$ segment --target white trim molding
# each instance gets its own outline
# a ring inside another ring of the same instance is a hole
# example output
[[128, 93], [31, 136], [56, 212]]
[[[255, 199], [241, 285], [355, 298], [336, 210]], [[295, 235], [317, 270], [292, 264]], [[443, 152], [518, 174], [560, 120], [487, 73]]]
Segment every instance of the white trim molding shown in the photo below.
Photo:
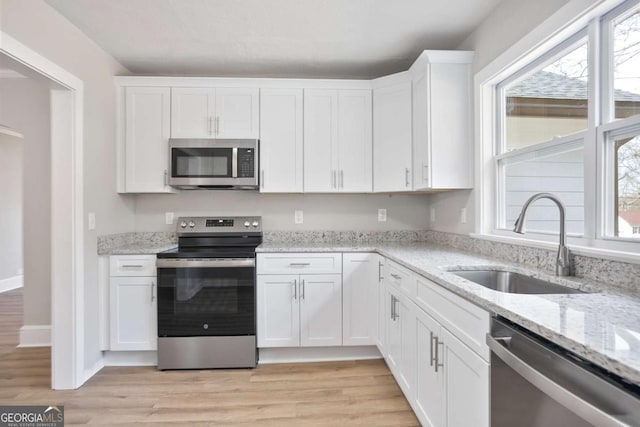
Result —
[[18, 347], [51, 347], [51, 325], [25, 325], [20, 328], [20, 339]]
[[376, 346], [345, 346], [343, 347], [298, 347], [276, 348], [259, 348], [259, 364], [291, 363], [320, 362], [377, 359], [383, 358]]
[[22, 275], [15, 276], [0, 280], [0, 293], [5, 292], [23, 287], [23, 282], [24, 276]]

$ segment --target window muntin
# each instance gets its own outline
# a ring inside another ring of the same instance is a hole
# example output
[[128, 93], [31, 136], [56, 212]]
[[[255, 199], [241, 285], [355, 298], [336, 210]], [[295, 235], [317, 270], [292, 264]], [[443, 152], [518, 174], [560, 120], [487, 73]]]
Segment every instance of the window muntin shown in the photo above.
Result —
[[588, 44], [582, 36], [578, 41], [571, 44], [532, 70], [518, 73], [498, 86], [501, 99], [502, 110], [501, 115], [502, 126], [501, 145], [498, 152], [506, 152], [519, 149], [550, 140], [554, 138], [571, 134], [587, 129], [588, 105]]

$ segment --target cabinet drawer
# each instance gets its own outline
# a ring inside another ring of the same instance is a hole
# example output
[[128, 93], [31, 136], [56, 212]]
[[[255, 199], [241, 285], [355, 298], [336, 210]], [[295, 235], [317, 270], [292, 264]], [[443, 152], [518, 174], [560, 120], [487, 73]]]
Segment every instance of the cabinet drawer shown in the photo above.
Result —
[[115, 277], [152, 276], [156, 276], [156, 255], [119, 255], [110, 257], [110, 276]]
[[342, 274], [342, 253], [260, 253], [257, 257], [257, 274]]
[[490, 351], [486, 343], [486, 336], [490, 328], [490, 316], [488, 312], [482, 309], [423, 277], [417, 276], [416, 282], [417, 286], [417, 294], [415, 300], [419, 306], [438, 321], [452, 334], [487, 361], [489, 361]]
[[416, 296], [416, 284], [413, 273], [409, 270], [395, 262], [387, 259], [387, 267], [386, 267], [388, 283], [393, 286], [401, 290], [403, 293], [412, 298]]

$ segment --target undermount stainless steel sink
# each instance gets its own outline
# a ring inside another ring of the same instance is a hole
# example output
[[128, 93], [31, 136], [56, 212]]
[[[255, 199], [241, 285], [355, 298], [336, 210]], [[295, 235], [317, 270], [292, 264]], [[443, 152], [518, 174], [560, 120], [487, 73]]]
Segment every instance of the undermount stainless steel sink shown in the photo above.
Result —
[[451, 272], [461, 277], [490, 289], [502, 292], [518, 294], [561, 294], [584, 293], [583, 291], [565, 286], [549, 282], [536, 278], [513, 272], [498, 270], [460, 270]]

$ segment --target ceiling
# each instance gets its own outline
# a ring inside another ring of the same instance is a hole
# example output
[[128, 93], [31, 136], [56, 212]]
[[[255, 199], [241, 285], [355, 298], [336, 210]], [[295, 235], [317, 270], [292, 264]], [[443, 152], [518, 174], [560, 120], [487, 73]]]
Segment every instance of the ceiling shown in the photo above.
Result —
[[170, 0], [45, 0], [135, 74], [270, 77], [371, 78], [405, 70], [423, 49], [455, 49], [501, 0]]

